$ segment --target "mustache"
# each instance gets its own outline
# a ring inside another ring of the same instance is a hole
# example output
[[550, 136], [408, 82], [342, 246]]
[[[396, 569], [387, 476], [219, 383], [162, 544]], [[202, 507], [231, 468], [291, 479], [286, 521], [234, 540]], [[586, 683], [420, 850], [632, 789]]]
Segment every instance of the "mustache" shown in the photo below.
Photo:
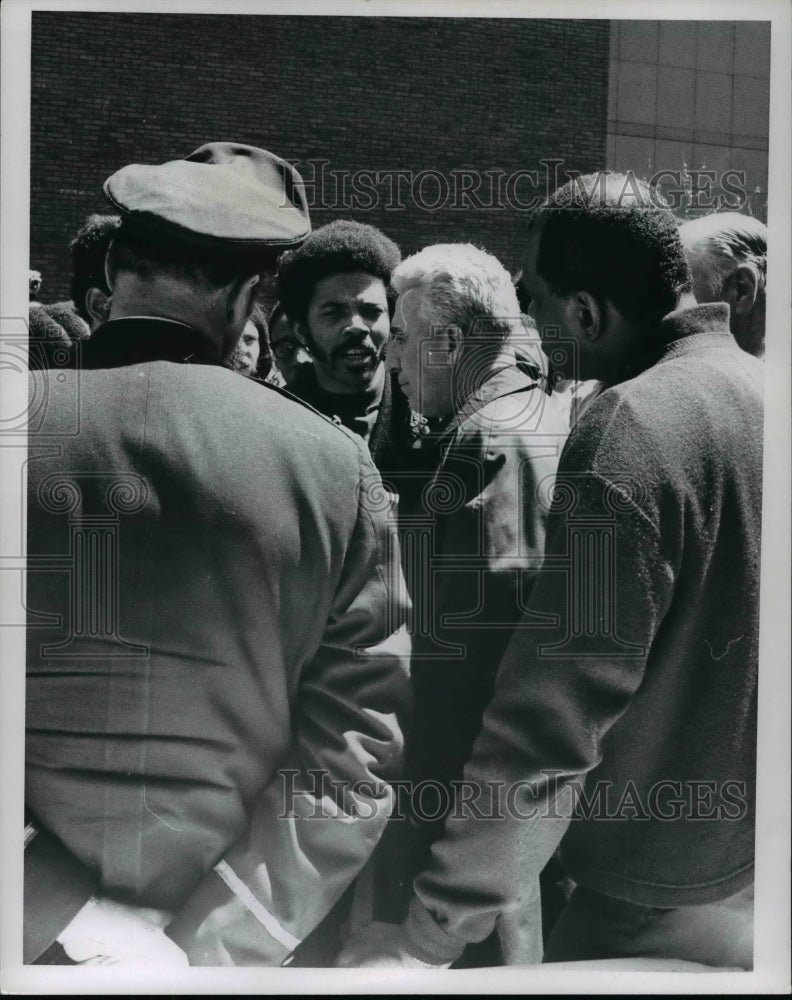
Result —
[[336, 359], [340, 358], [350, 350], [363, 352], [373, 359], [379, 359], [382, 354], [382, 348], [378, 351], [371, 345], [365, 343], [365, 339], [350, 339], [342, 344], [335, 346], [331, 351], [331, 358]]

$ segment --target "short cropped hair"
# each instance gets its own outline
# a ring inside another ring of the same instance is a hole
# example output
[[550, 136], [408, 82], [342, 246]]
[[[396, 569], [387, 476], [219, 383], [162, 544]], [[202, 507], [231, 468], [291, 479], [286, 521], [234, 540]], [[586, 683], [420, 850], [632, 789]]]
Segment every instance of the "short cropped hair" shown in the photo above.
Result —
[[274, 272], [278, 254], [274, 249], [242, 249], [218, 243], [204, 244], [179, 240], [151, 234], [123, 221], [111, 243], [108, 254], [108, 271], [113, 282], [119, 271], [125, 270], [146, 279], [162, 272], [181, 276], [209, 288], [220, 288], [238, 279], [244, 279], [257, 274], [268, 274]]
[[278, 298], [290, 319], [305, 322], [317, 282], [340, 273], [364, 272], [382, 280], [392, 301], [391, 274], [402, 258], [397, 244], [373, 226], [348, 220], [338, 220], [314, 230], [299, 248], [284, 255], [279, 265]]
[[693, 265], [694, 292], [700, 301], [716, 301], [721, 299], [724, 282], [737, 266], [743, 263], [750, 263], [756, 266], [759, 273], [766, 278], [767, 243], [767, 227], [758, 219], [735, 212], [711, 214], [687, 221], [680, 226], [679, 230], [684, 246]]
[[630, 322], [654, 324], [677, 307], [681, 294], [691, 291], [691, 275], [678, 232], [676, 218], [658, 191], [633, 175], [601, 172], [575, 178], [558, 189], [532, 217], [530, 228], [541, 226], [536, 269], [555, 295], [585, 290], [601, 303], [608, 299]]
[[471, 345], [474, 341], [498, 350], [516, 329], [520, 319], [520, 307], [511, 276], [497, 258], [473, 244], [437, 244], [425, 248], [404, 260], [396, 269], [393, 276], [393, 287], [399, 295], [412, 288], [421, 288], [423, 293], [418, 316], [432, 327], [458, 326], [461, 331], [464, 344]]
[[105, 275], [105, 261], [110, 244], [121, 223], [120, 216], [108, 214], [90, 214], [84, 221], [82, 225], [69, 244], [72, 261], [72, 274], [70, 288], [71, 299], [79, 316], [89, 324], [93, 321], [86, 307], [86, 295], [90, 288], [97, 288], [106, 295], [110, 294]]

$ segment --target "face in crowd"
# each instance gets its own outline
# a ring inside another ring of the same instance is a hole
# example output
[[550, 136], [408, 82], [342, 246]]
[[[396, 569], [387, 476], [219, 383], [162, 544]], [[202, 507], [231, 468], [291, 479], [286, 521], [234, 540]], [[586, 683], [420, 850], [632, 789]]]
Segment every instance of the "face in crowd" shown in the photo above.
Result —
[[282, 375], [288, 387], [295, 382], [301, 369], [312, 364], [311, 358], [295, 334], [292, 323], [288, 316], [281, 312], [270, 327], [270, 339], [272, 352], [278, 369]]
[[249, 320], [244, 327], [242, 335], [235, 350], [234, 359], [234, 367], [236, 371], [248, 377], [254, 375], [256, 371], [261, 347], [258, 329], [253, 321]]
[[346, 394], [365, 391], [376, 378], [390, 331], [390, 322], [386, 289], [382, 280], [363, 271], [331, 275], [317, 282], [306, 316], [306, 321], [295, 325], [297, 334], [311, 353], [320, 384], [327, 390]]
[[450, 329], [433, 329], [424, 309], [425, 292], [419, 285], [405, 289], [397, 298], [388, 351], [388, 364], [397, 374], [397, 379], [413, 410], [431, 418], [448, 419], [454, 412], [454, 370], [461, 348], [458, 332], [452, 333]]

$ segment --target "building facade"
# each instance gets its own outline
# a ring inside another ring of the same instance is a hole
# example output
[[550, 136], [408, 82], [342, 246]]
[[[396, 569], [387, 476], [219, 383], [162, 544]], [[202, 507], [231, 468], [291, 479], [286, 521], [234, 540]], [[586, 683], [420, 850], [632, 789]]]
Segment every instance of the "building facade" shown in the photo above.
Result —
[[656, 180], [681, 216], [734, 209], [766, 218], [770, 27], [766, 22], [607, 20], [453, 17], [361, 17], [40, 12], [33, 13], [31, 132], [31, 266], [43, 273], [42, 301], [68, 296], [68, 241], [88, 212], [109, 210], [100, 190], [105, 177], [129, 162], [160, 162], [185, 155], [208, 140], [232, 140], [263, 146], [295, 162], [304, 177], [315, 226], [342, 216], [381, 226], [408, 254], [431, 242], [473, 241], [499, 256], [511, 271], [519, 270], [526, 213], [570, 173], [609, 168]]
[[470, 240], [497, 254], [512, 271], [519, 268], [525, 212], [566, 169], [588, 171], [605, 165], [610, 25], [604, 20], [570, 20], [78, 13], [52, 11], [33, 13], [31, 136], [31, 266], [43, 272], [43, 302], [68, 296], [68, 240], [88, 212], [108, 210], [100, 186], [109, 174], [129, 162], [159, 162], [186, 155], [207, 140], [233, 140], [262, 146], [296, 162], [306, 181], [315, 225], [343, 216], [379, 225], [408, 253], [432, 242]]
[[739, 211], [767, 220], [770, 53], [770, 22], [763, 22], [618, 20], [611, 23], [607, 151], [608, 168], [655, 178], [682, 217], [714, 211]]
[[[87, 212], [107, 210], [101, 192], [102, 180], [125, 163], [162, 161], [185, 155], [209, 140], [229, 139], [262, 146], [296, 162], [305, 179], [315, 225], [343, 216], [379, 225], [409, 253], [430, 242], [472, 240], [501, 257], [508, 268], [518, 270], [525, 211], [565, 169], [588, 171], [605, 165], [609, 38], [608, 21], [457, 18], [327, 17], [35, 12], [33, 16], [31, 186], [31, 265], [43, 273], [45, 302], [68, 294], [68, 240]], [[585, 67], [586, 87], [578, 86]]]

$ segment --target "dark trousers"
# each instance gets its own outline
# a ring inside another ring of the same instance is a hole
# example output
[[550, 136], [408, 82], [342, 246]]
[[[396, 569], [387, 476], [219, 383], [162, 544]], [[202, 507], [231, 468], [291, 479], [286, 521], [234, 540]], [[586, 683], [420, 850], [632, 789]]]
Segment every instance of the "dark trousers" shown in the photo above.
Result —
[[646, 906], [611, 898], [578, 885], [555, 925], [545, 948], [544, 962], [559, 962], [634, 957], [679, 959], [719, 967], [751, 969], [753, 964], [753, 885], [718, 903], [668, 908]]
[[36, 959], [31, 963], [37, 965], [74, 965], [78, 964], [68, 956], [59, 942], [56, 941], [51, 945]]

